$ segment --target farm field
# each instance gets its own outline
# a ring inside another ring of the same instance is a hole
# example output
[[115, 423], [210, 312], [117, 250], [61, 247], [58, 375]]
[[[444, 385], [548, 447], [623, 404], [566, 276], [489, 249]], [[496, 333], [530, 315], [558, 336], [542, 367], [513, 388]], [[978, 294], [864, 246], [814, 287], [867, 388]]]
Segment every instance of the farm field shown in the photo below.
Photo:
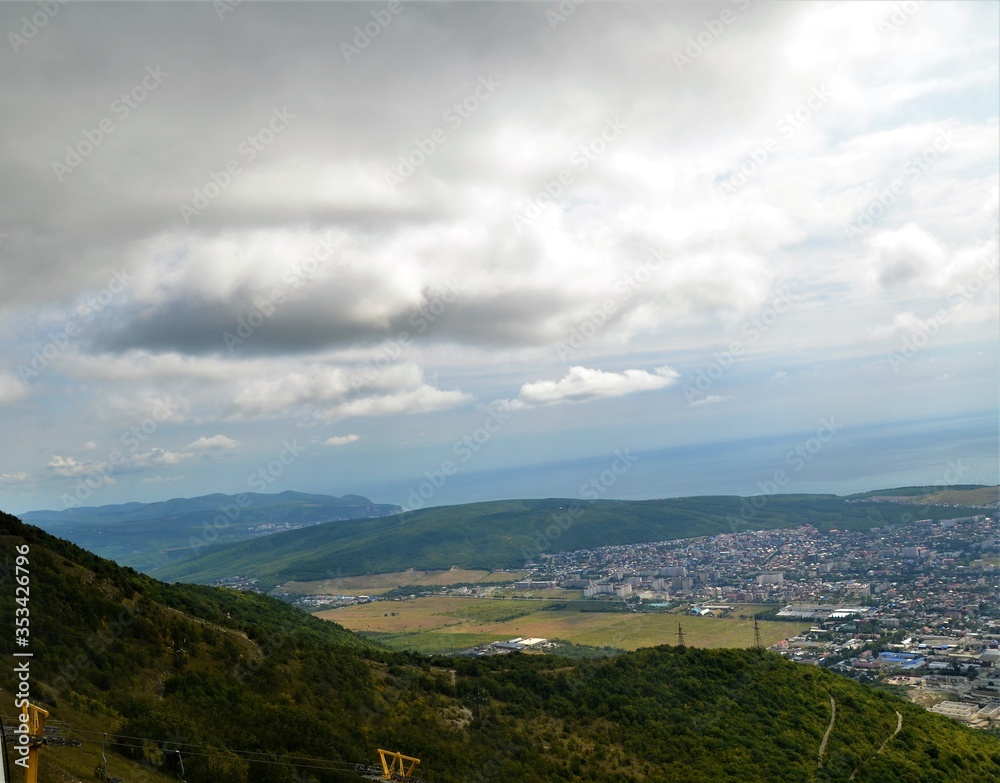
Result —
[[493, 572], [485, 570], [476, 570], [453, 568], [448, 570], [426, 571], [412, 570], [357, 576], [352, 576], [313, 581], [293, 581], [280, 586], [283, 592], [311, 595], [326, 594], [360, 594], [377, 595], [402, 586], [448, 586], [460, 584], [500, 584], [515, 581], [524, 577], [526, 572]]
[[932, 503], [978, 505], [985, 505], [998, 502], [999, 487], [982, 487], [974, 489], [951, 489], [923, 496], [919, 500], [924, 503]]
[[[378, 641], [392, 648], [431, 653], [445, 653], [469, 648], [483, 643], [517, 637], [541, 637], [584, 645], [631, 650], [663, 644], [676, 644], [678, 623], [682, 626], [686, 645], [701, 647], [751, 647], [754, 642], [753, 621], [734, 618], [699, 617], [672, 613], [660, 614], [583, 611], [584, 606], [593, 607], [595, 603], [587, 601], [501, 600], [448, 597], [427, 597], [403, 601], [379, 602], [323, 611], [316, 616], [334, 621], [353, 631], [375, 633]], [[808, 628], [810, 624], [799, 622], [760, 622], [762, 643], [769, 645]]]

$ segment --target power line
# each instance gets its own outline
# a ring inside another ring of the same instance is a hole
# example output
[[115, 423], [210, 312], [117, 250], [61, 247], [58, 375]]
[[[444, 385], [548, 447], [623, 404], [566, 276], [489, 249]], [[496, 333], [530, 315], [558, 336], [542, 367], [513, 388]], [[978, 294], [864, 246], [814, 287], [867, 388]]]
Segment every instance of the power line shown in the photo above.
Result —
[[[323, 759], [301, 756], [282, 756], [280, 760], [260, 756], [275, 755], [271, 752], [243, 750], [200, 744], [126, 735], [113, 734], [113, 739], [130, 740], [134, 742], [107, 741], [106, 745], [131, 750], [147, 750], [142, 743], [147, 742], [157, 745], [168, 745], [188, 756], [232, 761], [235, 757], [246, 762], [324, 771], [345, 771], [352, 770], [357, 766], [354, 762]], [[102, 737], [106, 732], [82, 729], [75, 729], [71, 733], [83, 735], [92, 735], [93, 739], [87, 740], [96, 742], [98, 737]], [[185, 748], [197, 748], [216, 752], [201, 752], [193, 750], [182, 750]]]

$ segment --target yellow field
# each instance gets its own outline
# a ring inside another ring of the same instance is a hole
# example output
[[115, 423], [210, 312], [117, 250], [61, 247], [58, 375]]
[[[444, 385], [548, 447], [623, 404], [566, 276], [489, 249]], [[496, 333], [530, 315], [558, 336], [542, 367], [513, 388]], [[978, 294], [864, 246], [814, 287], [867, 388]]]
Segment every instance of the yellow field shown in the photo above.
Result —
[[996, 502], [1000, 493], [1000, 487], [987, 487], [978, 489], [962, 490], [946, 490], [922, 497], [918, 500], [924, 503], [963, 504], [977, 506]]
[[[751, 647], [754, 641], [753, 620], [747, 620], [667, 614], [623, 613], [581, 611], [583, 606], [594, 606], [593, 602], [470, 599], [454, 597], [428, 597], [402, 601], [379, 602], [319, 612], [317, 616], [334, 621], [352, 630], [388, 634], [379, 639], [391, 647], [426, 652], [444, 652], [468, 648], [488, 641], [503, 640], [519, 636], [557, 639], [590, 646], [607, 646], [630, 650], [662, 644], [677, 644], [678, 623], [683, 627], [685, 644], [700, 647]], [[810, 623], [790, 622], [763, 622], [759, 624], [763, 644], [769, 645], [808, 628]]]
[[304, 582], [289, 582], [280, 587], [286, 592], [310, 595], [325, 594], [360, 594], [376, 595], [404, 586], [448, 586], [467, 583], [474, 584], [482, 584], [512, 582], [524, 577], [526, 572], [492, 572], [484, 570], [470, 570], [453, 568], [449, 570], [433, 571], [420, 571], [414, 570]]

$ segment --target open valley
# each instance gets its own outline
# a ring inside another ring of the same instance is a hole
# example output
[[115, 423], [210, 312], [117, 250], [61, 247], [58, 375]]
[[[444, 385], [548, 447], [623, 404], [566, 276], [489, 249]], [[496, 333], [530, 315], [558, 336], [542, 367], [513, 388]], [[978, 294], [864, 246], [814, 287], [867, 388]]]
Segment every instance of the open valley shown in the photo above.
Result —
[[[455, 652], [482, 644], [518, 637], [538, 637], [594, 647], [609, 647], [630, 650], [662, 644], [676, 644], [679, 623], [683, 629], [685, 644], [700, 647], [751, 647], [754, 643], [753, 620], [739, 620], [740, 613], [750, 616], [756, 607], [735, 607], [732, 617], [698, 617], [673, 613], [646, 613], [594, 611], [594, 602], [563, 600], [476, 599], [447, 596], [362, 604], [320, 612], [317, 616], [334, 621], [353, 631], [378, 634], [374, 638], [392, 648], [431, 653]], [[810, 624], [799, 622], [766, 622], [760, 624], [761, 642], [767, 646], [807, 629]]]

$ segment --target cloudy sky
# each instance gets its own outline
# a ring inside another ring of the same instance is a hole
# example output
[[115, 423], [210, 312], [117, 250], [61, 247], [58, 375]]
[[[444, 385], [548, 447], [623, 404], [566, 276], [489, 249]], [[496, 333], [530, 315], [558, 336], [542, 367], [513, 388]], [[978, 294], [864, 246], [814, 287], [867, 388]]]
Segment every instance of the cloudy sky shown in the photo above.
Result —
[[19, 511], [256, 489], [356, 493], [413, 506], [508, 496], [655, 496], [800, 488], [867, 489], [884, 482], [967, 483], [997, 481], [998, 333], [998, 7], [996, 3], [738, 2], [720, 3], [4, 3], [0, 8], [0, 93], [4, 108], [0, 171], [0, 508]]

